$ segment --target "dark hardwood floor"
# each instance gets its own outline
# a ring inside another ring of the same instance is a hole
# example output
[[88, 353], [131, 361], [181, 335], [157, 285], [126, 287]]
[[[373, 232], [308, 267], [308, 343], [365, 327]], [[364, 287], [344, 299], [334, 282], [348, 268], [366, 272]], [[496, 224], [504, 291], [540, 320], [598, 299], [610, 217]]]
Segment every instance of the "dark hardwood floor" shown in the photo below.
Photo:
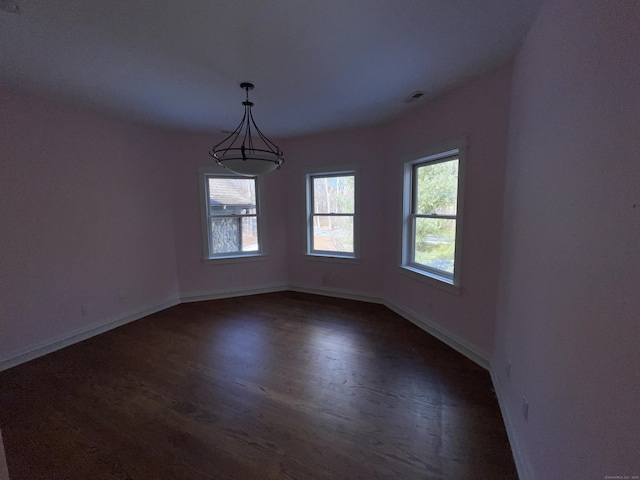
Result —
[[517, 479], [517, 475], [499, 410], [487, 372], [385, 307], [373, 304], [288, 292], [180, 305], [0, 373], [0, 419], [11, 480], [78, 479], [199, 479], [453, 479]]

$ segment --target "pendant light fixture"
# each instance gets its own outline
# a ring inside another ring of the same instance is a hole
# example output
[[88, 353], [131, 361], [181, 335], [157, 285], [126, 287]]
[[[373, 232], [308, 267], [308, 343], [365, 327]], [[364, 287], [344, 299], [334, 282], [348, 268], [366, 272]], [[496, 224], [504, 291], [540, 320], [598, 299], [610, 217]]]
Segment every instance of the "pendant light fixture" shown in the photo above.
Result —
[[[280, 168], [284, 161], [283, 152], [260, 131], [253, 118], [252, 109], [253, 103], [249, 101], [249, 91], [255, 87], [252, 83], [240, 83], [240, 87], [246, 91], [246, 99], [243, 103], [245, 110], [242, 120], [236, 129], [225, 139], [213, 147], [209, 154], [214, 158], [218, 164], [234, 173], [244, 176], [253, 176], [265, 174]], [[252, 134], [256, 134], [255, 143]]]

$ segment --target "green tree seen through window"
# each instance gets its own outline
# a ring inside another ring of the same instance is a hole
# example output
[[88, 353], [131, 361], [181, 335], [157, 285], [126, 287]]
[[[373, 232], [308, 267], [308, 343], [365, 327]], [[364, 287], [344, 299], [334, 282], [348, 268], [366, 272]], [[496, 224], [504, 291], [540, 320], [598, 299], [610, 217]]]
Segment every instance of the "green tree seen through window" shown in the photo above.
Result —
[[[440, 162], [416, 165], [414, 172], [416, 183], [414, 205], [414, 214], [421, 215], [429, 215], [429, 217], [415, 216], [415, 262], [452, 273], [453, 273], [455, 249], [457, 202], [458, 174], [459, 163], [457, 159]], [[443, 216], [439, 218], [434, 216]]]

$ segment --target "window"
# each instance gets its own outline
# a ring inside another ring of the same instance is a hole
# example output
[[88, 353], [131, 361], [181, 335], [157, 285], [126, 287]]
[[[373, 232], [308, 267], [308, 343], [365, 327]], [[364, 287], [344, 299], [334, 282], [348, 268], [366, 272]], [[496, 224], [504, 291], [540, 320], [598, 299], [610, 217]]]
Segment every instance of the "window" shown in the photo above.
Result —
[[405, 163], [405, 169], [403, 251], [403, 267], [411, 271], [450, 285], [459, 286], [461, 214], [462, 213], [461, 182], [465, 141], [457, 141], [430, 155]]
[[312, 174], [308, 175], [307, 194], [308, 206], [307, 210], [308, 216], [307, 253], [311, 255], [352, 258], [356, 258], [356, 244], [355, 240], [356, 224], [356, 178], [355, 171], [345, 171], [332, 173]]
[[210, 174], [205, 173], [202, 192], [204, 203], [203, 213], [205, 218], [203, 227], [205, 250], [205, 258], [209, 259], [245, 256], [254, 256], [262, 253], [262, 241], [260, 233], [260, 221], [258, 195], [258, 178]]

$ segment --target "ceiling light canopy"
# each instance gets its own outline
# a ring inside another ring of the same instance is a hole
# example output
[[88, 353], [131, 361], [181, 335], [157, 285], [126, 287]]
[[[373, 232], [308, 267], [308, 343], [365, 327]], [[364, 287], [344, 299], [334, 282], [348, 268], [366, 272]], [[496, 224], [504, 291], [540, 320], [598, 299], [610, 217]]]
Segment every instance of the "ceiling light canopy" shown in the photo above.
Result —
[[[284, 161], [283, 154], [279, 147], [265, 136], [259, 129], [254, 120], [251, 109], [254, 104], [250, 102], [248, 92], [254, 88], [253, 84], [244, 82], [239, 85], [246, 91], [246, 100], [242, 103], [245, 108], [244, 115], [238, 127], [225, 139], [213, 147], [209, 154], [214, 158], [218, 164], [236, 174], [246, 176], [253, 176], [265, 174], [280, 168]], [[251, 134], [256, 134], [255, 140]]]

